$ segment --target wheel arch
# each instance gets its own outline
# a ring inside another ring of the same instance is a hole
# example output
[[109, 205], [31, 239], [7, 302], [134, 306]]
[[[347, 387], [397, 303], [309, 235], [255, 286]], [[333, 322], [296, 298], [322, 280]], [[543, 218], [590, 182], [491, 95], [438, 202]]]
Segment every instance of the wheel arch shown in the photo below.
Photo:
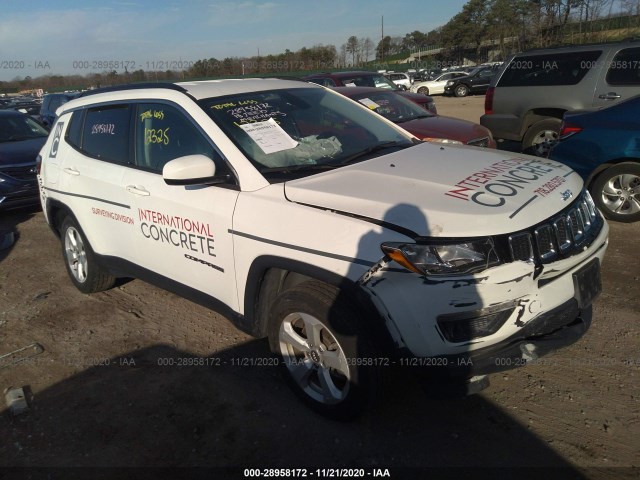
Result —
[[59, 238], [61, 237], [61, 229], [63, 221], [67, 216], [71, 216], [79, 226], [79, 223], [68, 206], [58, 200], [49, 198], [46, 202], [46, 209], [47, 217], [49, 220], [49, 225], [55, 235]]
[[540, 121], [548, 119], [557, 119], [562, 120], [564, 114], [568, 110], [561, 108], [535, 108], [528, 111], [524, 114], [520, 135], [522, 139], [531, 126]]
[[625, 163], [640, 164], [640, 158], [630, 157], [623, 157], [621, 158], [608, 160], [608, 161], [597, 166], [591, 173], [585, 182], [586, 187], [590, 189], [592, 185], [600, 175], [602, 173], [606, 170], [612, 167]]
[[393, 342], [387, 329], [383, 318], [369, 296], [352, 280], [317, 266], [283, 257], [269, 256], [261, 256], [254, 260], [248, 272], [244, 299], [245, 317], [250, 323], [253, 334], [259, 338], [265, 337], [267, 333], [269, 312], [275, 298], [285, 291], [308, 280], [315, 280], [323, 282], [343, 291], [355, 302], [356, 307], [374, 330], [377, 338], [382, 341], [379, 345], [384, 348], [391, 348]]

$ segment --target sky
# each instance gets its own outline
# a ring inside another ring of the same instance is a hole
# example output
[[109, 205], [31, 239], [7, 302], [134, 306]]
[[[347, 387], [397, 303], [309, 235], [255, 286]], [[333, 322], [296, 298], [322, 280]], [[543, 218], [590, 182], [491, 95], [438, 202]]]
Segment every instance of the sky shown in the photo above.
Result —
[[136, 0], [70, 1], [0, 0], [0, 80], [58, 74], [85, 74], [107, 70], [99, 67], [100, 62], [119, 62], [131, 71], [143, 68], [165, 70], [203, 58], [247, 57], [293, 51], [319, 44], [332, 44], [339, 48], [350, 36], [369, 37], [376, 45], [381, 37], [381, 20], [384, 16], [384, 35], [401, 36], [416, 30], [427, 32], [446, 23], [459, 12], [467, 0], [400, 0], [327, 0], [319, 1], [297, 0], [238, 0], [234, 1], [196, 0], [191, 1], [165, 0], [146, 1]]

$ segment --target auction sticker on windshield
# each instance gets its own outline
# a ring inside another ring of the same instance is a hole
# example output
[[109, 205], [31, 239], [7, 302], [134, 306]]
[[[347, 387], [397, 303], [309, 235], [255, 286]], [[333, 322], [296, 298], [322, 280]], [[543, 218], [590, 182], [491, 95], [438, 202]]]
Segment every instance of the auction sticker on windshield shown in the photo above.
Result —
[[275, 153], [281, 151], [295, 148], [299, 143], [289, 136], [277, 123], [272, 117], [266, 121], [242, 125], [238, 126], [243, 130], [252, 138], [265, 154]]

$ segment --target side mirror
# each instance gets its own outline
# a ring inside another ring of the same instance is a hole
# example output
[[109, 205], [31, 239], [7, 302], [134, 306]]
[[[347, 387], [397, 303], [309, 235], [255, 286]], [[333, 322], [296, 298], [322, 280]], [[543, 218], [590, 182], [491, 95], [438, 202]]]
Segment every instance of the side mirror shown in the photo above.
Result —
[[166, 163], [163, 168], [162, 176], [166, 184], [171, 185], [196, 185], [222, 183], [228, 179], [228, 176], [220, 177], [215, 177], [216, 170], [214, 161], [206, 156], [201, 154], [196, 154], [177, 158]]

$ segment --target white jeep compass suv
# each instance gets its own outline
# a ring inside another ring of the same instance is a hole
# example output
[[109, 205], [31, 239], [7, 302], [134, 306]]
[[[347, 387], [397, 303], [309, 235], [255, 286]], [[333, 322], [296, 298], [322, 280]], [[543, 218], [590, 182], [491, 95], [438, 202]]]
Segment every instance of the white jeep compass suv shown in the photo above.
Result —
[[470, 393], [486, 386], [486, 374], [524, 364], [582, 337], [592, 321], [591, 303], [601, 289], [600, 262], [607, 247], [608, 227], [574, 171], [553, 161], [472, 147], [423, 143], [360, 104], [320, 86], [299, 81], [271, 79], [244, 79], [172, 84], [127, 85], [86, 93], [62, 106], [41, 156], [39, 178], [41, 201], [47, 221], [59, 238], [70, 279], [86, 294], [110, 288], [117, 277], [137, 277], [211, 306], [257, 337], [267, 337], [281, 369], [299, 396], [320, 413], [337, 418], [353, 417], [375, 397], [383, 373], [406, 367], [441, 387], [455, 385]]

